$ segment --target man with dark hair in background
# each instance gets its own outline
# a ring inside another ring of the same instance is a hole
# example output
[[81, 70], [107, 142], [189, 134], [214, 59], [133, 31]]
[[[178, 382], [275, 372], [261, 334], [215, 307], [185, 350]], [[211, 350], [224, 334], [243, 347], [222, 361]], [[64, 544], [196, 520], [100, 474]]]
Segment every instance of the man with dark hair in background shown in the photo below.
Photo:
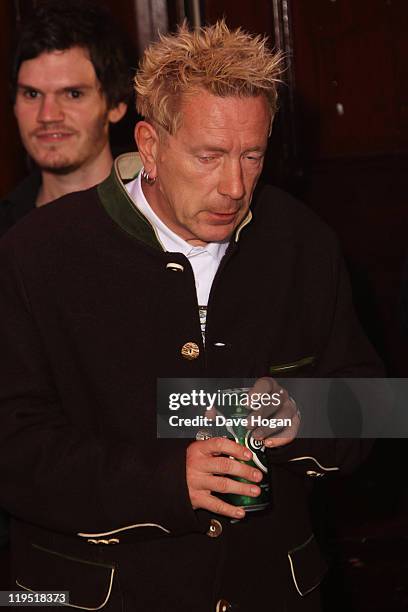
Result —
[[[89, 188], [104, 180], [109, 174], [113, 162], [109, 140], [109, 124], [118, 122], [125, 114], [130, 91], [130, 74], [124, 45], [119, 32], [114, 28], [111, 14], [99, 4], [75, 0], [61, 2], [55, 1], [42, 2], [22, 28], [16, 48], [12, 69], [12, 90], [14, 109], [23, 145], [37, 169], [25, 179], [0, 204], [0, 236], [28, 212], [68, 193]], [[6, 515], [0, 511], [0, 549], [8, 540]]]
[[68, 193], [90, 188], [108, 177], [113, 162], [109, 141], [109, 124], [118, 122], [125, 115], [130, 89], [130, 76], [124, 45], [108, 11], [99, 4], [75, 0], [61, 2], [49, 0], [40, 4], [29, 20], [22, 27], [16, 49], [12, 70], [12, 90], [14, 109], [23, 145], [37, 169], [0, 203], [0, 235], [28, 212]]

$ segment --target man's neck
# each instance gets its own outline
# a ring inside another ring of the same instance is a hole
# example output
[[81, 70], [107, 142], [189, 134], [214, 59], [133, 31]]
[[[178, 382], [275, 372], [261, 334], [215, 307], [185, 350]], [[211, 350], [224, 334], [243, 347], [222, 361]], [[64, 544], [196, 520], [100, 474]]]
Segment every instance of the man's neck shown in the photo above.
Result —
[[113, 161], [111, 152], [108, 147], [98, 158], [88, 165], [86, 164], [75, 170], [67, 174], [58, 174], [48, 171], [42, 171], [41, 175], [42, 183], [36, 201], [36, 207], [42, 206], [69, 193], [80, 191], [93, 187], [103, 181], [110, 173]]
[[170, 230], [176, 234], [186, 242], [192, 246], [201, 246], [205, 247], [208, 243], [196, 238], [186, 237], [180, 234], [180, 230], [176, 227], [175, 227], [170, 219], [164, 215], [162, 210], [158, 203], [158, 199], [157, 195], [158, 193], [156, 185], [149, 185], [142, 182], [141, 186], [146, 202], [157, 216]]

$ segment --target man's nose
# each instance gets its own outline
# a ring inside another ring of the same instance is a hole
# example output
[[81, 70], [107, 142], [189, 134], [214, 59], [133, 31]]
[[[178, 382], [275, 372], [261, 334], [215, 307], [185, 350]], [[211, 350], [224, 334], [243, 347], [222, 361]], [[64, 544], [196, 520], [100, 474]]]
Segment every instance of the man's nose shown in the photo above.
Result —
[[60, 121], [64, 121], [64, 113], [62, 107], [60, 103], [56, 97], [52, 95], [45, 95], [41, 101], [38, 113], [38, 121], [42, 123], [47, 123]]
[[220, 179], [218, 189], [220, 194], [227, 196], [235, 200], [239, 200], [243, 198], [245, 194], [245, 188], [241, 163], [239, 160], [229, 160], [224, 163], [222, 171], [222, 175]]

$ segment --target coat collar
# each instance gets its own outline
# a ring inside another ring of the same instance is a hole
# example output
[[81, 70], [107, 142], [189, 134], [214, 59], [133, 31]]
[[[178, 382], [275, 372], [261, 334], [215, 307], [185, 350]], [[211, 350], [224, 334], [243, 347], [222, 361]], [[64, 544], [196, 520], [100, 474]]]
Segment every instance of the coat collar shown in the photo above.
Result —
[[[110, 176], [97, 187], [98, 195], [105, 210], [115, 223], [121, 227], [124, 231], [140, 240], [149, 246], [161, 251], [163, 250], [162, 246], [153, 227], [143, 214], [135, 207], [125, 187], [125, 183], [135, 178], [141, 170], [143, 164], [138, 153], [126, 153], [118, 157], [114, 162]], [[251, 221], [252, 215], [250, 210], [236, 230], [234, 236], [234, 241], [238, 242], [239, 237], [241, 230]]]

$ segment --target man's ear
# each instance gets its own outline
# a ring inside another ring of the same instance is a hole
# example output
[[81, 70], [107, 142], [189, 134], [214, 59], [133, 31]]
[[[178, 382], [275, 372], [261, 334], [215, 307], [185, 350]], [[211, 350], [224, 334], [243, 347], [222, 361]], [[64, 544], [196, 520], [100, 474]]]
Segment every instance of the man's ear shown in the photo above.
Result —
[[108, 112], [108, 119], [110, 123], [116, 123], [120, 121], [124, 116], [127, 110], [127, 104], [124, 102], [119, 102], [115, 107], [111, 108]]
[[135, 127], [134, 136], [141, 159], [146, 170], [152, 177], [156, 177], [156, 165], [159, 143], [159, 136], [155, 128], [149, 123], [145, 121], [139, 121]]

